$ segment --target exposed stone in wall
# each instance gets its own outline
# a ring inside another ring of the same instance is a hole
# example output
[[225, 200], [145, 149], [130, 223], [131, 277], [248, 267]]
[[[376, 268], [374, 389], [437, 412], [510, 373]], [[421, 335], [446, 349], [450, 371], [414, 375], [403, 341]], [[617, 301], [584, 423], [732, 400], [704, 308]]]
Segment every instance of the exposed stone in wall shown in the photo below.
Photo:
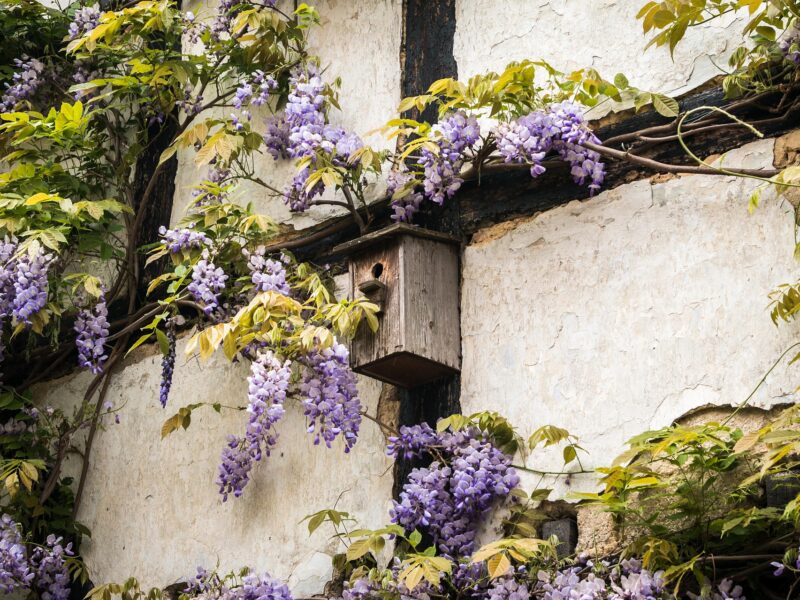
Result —
[[[578, 541], [576, 553], [587, 553], [593, 556], [604, 556], [618, 552], [624, 545], [624, 540], [610, 513], [605, 512], [600, 505], [582, 504], [577, 507]], [[740, 428], [744, 434], [758, 430], [766, 425], [785, 409], [787, 405], [778, 405], [766, 410], [758, 408], [745, 407], [732, 417], [728, 425], [732, 428]], [[721, 423], [731, 415], [731, 407], [704, 406], [692, 409], [674, 420], [677, 424], [688, 426], [696, 426], [711, 422]], [[766, 450], [763, 446], [756, 446], [755, 451]]]

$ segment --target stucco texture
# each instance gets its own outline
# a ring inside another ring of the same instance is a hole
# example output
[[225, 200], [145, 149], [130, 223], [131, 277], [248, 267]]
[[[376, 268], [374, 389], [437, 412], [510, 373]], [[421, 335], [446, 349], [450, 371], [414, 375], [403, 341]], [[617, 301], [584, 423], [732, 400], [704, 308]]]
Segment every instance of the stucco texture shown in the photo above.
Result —
[[[375, 131], [393, 117], [400, 99], [400, 75], [399, 62], [402, 28], [402, 6], [400, 0], [322, 0], [311, 3], [321, 15], [321, 25], [311, 30], [309, 52], [319, 56], [325, 82], [332, 83], [337, 77], [341, 78], [339, 102], [341, 111], [332, 108], [329, 116], [331, 123], [362, 136], [365, 142], [377, 150], [393, 147], [394, 143]], [[273, 218], [278, 222], [302, 229], [341, 213], [341, 209], [328, 206], [316, 207], [304, 213], [292, 213], [280, 198], [262, 186], [246, 181], [239, 184], [230, 196], [233, 200], [244, 204], [252, 202], [256, 210]], [[195, 151], [187, 150], [177, 152], [179, 162], [172, 222], [179, 221], [191, 201], [193, 188], [206, 176], [206, 168], [195, 166]], [[266, 183], [278, 190], [283, 190], [295, 174], [294, 161], [289, 159], [274, 160], [267, 152], [254, 157], [255, 173]], [[271, 113], [266, 107], [253, 107], [252, 127], [260, 133], [266, 132], [266, 120]], [[212, 18], [217, 1], [193, 2], [190, 7], [197, 12], [199, 18]], [[382, 196], [386, 184], [382, 181], [371, 181], [367, 196], [372, 199]], [[324, 199], [334, 199], [333, 193], [329, 191]]]
[[[376, 424], [364, 419], [358, 443], [347, 456], [340, 442], [330, 449], [313, 445], [299, 401], [287, 401], [286, 415], [278, 425], [279, 439], [276, 451], [257, 465], [242, 497], [222, 502], [215, 482], [219, 460], [228, 433], [243, 433], [247, 417], [245, 412], [226, 410], [218, 415], [210, 406], [195, 410], [190, 428], [161, 439], [161, 424], [181, 406], [202, 402], [246, 406], [248, 365], [229, 363], [220, 353], [205, 363], [183, 357], [185, 338], [179, 342], [173, 386], [166, 411], [158, 403], [161, 355], [149, 347], [137, 351], [113, 377], [107, 398], [119, 410], [120, 425], [109, 419], [95, 441], [85, 495], [77, 519], [91, 528], [92, 538], [85, 540], [81, 549], [94, 583], [121, 582], [134, 574], [144, 586], [162, 587], [194, 575], [197, 566], [227, 570], [248, 566], [267, 571], [289, 583], [297, 597], [321, 591], [331, 574], [331, 556], [342, 548], [329, 538], [333, 532], [328, 525], [309, 536], [302, 517], [326, 507], [347, 510], [365, 527], [380, 527], [386, 520], [392, 482], [390, 460], [384, 454], [385, 441]], [[43, 404], [65, 405], [82, 395], [90, 377], [78, 374], [39, 388], [35, 397]], [[359, 379], [359, 389], [365, 410], [375, 415], [380, 385], [370, 379]], [[79, 468], [76, 459], [70, 468]]]
[[687, 91], [722, 73], [716, 65], [725, 66], [729, 55], [741, 41], [741, 31], [746, 21], [746, 11], [727, 15], [689, 30], [671, 58], [667, 47], [644, 49], [649, 39], [643, 35], [640, 21], [635, 18], [645, 0], [458, 0], [456, 11], [457, 25], [454, 47], [460, 77], [465, 80], [474, 74], [490, 70], [500, 70], [511, 61], [544, 59], [562, 72], [594, 66], [605, 78], [613, 80], [615, 73], [623, 72], [632, 84], [642, 89], [676, 95]]
[[[707, 405], [729, 405], [741, 402], [797, 334], [797, 325], [773, 326], [768, 314], [768, 293], [778, 285], [796, 280], [799, 271], [792, 255], [794, 214], [790, 204], [768, 193], [753, 216], [746, 211], [749, 192], [758, 182], [715, 176], [682, 176], [659, 183], [643, 180], [611, 190], [585, 202], [574, 202], [532, 218], [481, 231], [464, 252], [462, 279], [462, 411], [497, 410], [509, 418], [527, 435], [544, 423], [560, 426], [579, 436], [589, 455], [582, 458], [586, 468], [606, 465], [623, 450], [625, 440], [647, 429], [665, 426], [692, 408]], [[754, 407], [796, 400], [797, 371], [783, 363], [753, 396]], [[774, 142], [766, 140], [729, 153], [725, 164], [771, 165]], [[584, 475], [553, 482], [559, 494], [594, 488], [594, 476]], [[561, 470], [559, 452], [535, 451], [527, 466], [542, 470]]]

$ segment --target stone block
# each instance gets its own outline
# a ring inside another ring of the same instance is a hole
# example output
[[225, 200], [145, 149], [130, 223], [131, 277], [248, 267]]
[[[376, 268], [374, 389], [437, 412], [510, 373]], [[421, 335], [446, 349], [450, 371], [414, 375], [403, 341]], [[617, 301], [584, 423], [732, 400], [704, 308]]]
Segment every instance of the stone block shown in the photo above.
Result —
[[571, 518], [565, 518], [543, 522], [541, 530], [543, 539], [547, 539], [551, 536], [556, 536], [559, 541], [557, 548], [559, 558], [563, 558], [574, 553], [577, 544], [578, 536], [578, 529], [576, 520]]

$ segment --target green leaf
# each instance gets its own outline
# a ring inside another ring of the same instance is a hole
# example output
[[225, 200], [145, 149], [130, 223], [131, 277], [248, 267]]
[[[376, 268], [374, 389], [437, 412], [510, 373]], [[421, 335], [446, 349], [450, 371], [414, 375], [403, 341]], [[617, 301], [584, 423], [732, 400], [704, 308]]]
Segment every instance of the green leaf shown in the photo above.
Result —
[[149, 339], [153, 334], [151, 332], [141, 336], [131, 347], [126, 353], [126, 356], [130, 354], [134, 350]]
[[155, 331], [161, 352], [163, 356], [167, 356], [170, 352], [170, 343], [168, 338], [166, 334], [160, 329], [156, 329]]
[[412, 547], [416, 548], [421, 541], [422, 537], [421, 533], [415, 529], [407, 538]]
[[660, 94], [652, 94], [652, 99], [653, 105], [656, 111], [663, 116], [668, 117], [677, 117], [679, 113], [679, 106], [677, 101], [667, 96]]

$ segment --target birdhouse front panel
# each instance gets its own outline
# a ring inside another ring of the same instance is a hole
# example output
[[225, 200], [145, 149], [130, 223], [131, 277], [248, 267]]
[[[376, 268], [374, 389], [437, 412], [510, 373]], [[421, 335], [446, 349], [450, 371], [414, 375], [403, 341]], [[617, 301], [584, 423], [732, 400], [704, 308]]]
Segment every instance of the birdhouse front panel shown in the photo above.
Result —
[[350, 287], [353, 297], [366, 296], [380, 307], [378, 332], [374, 333], [365, 326], [360, 329], [351, 345], [351, 364], [355, 371], [407, 388], [428, 383], [460, 369], [459, 283], [459, 245], [447, 235], [397, 225], [347, 245], [350, 252]]

